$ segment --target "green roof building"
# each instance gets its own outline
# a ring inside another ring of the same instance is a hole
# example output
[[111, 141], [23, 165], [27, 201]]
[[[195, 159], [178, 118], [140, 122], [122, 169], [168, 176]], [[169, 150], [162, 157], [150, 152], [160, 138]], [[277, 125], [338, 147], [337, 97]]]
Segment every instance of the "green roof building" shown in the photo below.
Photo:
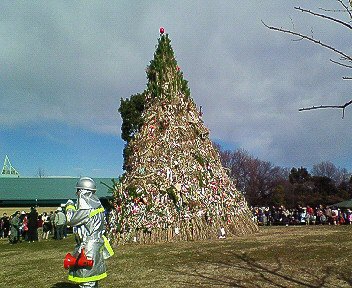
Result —
[[[16, 207], [37, 206], [44, 206], [53, 207], [65, 203], [69, 199], [74, 200], [76, 199], [75, 186], [79, 178], [71, 177], [45, 177], [41, 178], [37, 177], [32, 178], [28, 177], [0, 177], [0, 206]], [[109, 188], [106, 186], [112, 186], [113, 184], [111, 178], [93, 178], [97, 186], [97, 190], [96, 195], [101, 199], [106, 199], [112, 196], [109, 192]]]

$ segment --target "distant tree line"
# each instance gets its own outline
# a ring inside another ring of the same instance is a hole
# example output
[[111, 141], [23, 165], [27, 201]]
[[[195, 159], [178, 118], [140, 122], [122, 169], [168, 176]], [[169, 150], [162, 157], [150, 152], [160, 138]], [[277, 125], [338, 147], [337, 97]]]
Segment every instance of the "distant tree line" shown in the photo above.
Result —
[[219, 152], [221, 161], [231, 178], [235, 183], [238, 190], [242, 191], [250, 205], [255, 206], [276, 206], [283, 205], [288, 208], [296, 207], [299, 205], [310, 205], [314, 207], [320, 205], [329, 205], [352, 198], [352, 179], [351, 174], [344, 168], [337, 167], [332, 163], [328, 161], [315, 164], [310, 171], [303, 167], [284, 168], [276, 166], [269, 162], [261, 160], [251, 155], [245, 149], [238, 149], [234, 151], [227, 150], [223, 150], [219, 144], [213, 144]]

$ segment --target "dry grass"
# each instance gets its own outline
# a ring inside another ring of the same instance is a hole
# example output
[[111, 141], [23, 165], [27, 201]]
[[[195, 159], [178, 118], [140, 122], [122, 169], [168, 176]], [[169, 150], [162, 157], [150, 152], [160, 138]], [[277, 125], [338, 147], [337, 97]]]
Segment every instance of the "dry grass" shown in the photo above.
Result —
[[[153, 245], [128, 245], [115, 247], [115, 256], [108, 260], [108, 278], [101, 281], [101, 287], [258, 287], [352, 287], [352, 272], [350, 268], [352, 263], [352, 249], [351, 226], [298, 226], [296, 227], [261, 227], [259, 233], [243, 237], [212, 241], [166, 243]], [[76, 287], [67, 281], [67, 273], [62, 266], [63, 257], [67, 252], [71, 252], [74, 245], [73, 236], [61, 241], [52, 240], [36, 243], [20, 243], [16, 245], [10, 245], [4, 240], [0, 242], [2, 265], [3, 269], [0, 269], [1, 287], [42, 287], [59, 288]]]

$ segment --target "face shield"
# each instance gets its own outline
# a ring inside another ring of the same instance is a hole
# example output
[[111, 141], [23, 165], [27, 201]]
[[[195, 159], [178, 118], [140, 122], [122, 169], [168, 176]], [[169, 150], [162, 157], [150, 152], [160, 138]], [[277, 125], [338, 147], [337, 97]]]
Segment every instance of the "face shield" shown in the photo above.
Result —
[[77, 197], [77, 209], [94, 209], [100, 206], [100, 202], [96, 195], [95, 196], [95, 191], [93, 191], [85, 189], [77, 189], [76, 193]]
[[93, 179], [88, 177], [83, 177], [78, 180], [78, 181], [76, 185], [77, 205], [77, 209], [89, 209], [98, 207], [100, 203], [99, 199], [95, 196], [96, 189], [96, 185]]

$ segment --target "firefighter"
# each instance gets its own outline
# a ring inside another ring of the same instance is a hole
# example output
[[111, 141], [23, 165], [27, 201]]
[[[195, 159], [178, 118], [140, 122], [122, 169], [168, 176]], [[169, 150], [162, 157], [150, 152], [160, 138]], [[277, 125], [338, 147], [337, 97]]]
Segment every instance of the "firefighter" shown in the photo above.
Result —
[[76, 235], [76, 246], [72, 255], [68, 253], [64, 261], [65, 268], [69, 268], [69, 274], [68, 279], [73, 282], [78, 283], [80, 287], [84, 288], [93, 287], [98, 287], [98, 281], [107, 277], [105, 260], [114, 254], [108, 240], [104, 235], [105, 230], [104, 209], [100, 201], [95, 194], [96, 190], [96, 185], [92, 178], [84, 177], [79, 179], [76, 185], [77, 203], [77, 207], [74, 206], [72, 201], [68, 201], [66, 204], [67, 225], [75, 228], [74, 231], [80, 231]]

